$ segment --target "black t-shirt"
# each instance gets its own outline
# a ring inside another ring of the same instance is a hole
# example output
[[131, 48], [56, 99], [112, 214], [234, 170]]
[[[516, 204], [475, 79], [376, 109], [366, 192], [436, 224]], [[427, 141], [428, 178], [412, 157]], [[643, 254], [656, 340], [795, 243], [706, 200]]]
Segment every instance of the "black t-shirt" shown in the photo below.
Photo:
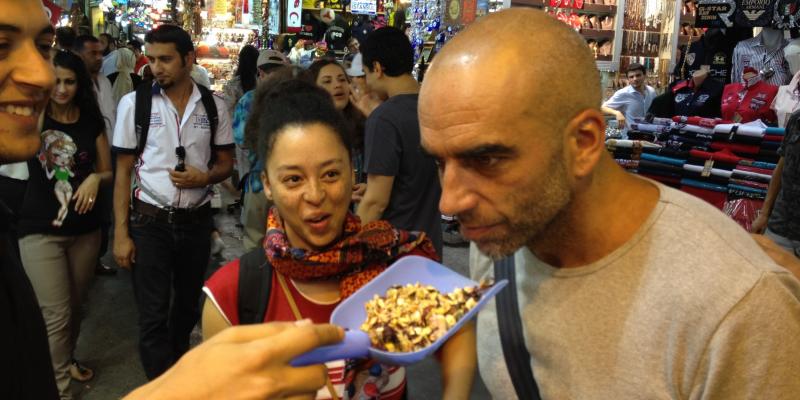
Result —
[[9, 237], [9, 224], [11, 217], [5, 205], [0, 202], [0, 342], [4, 346], [0, 353], [0, 360], [5, 367], [0, 375], [0, 397], [8, 399], [59, 399], [49, 351], [48, 340], [43, 318], [32, 287], [9, 241], [17, 239]]
[[666, 118], [670, 118], [674, 116], [699, 116], [709, 118], [718, 118], [721, 114], [721, 102], [722, 92], [724, 87], [722, 83], [715, 79], [710, 79], [706, 78], [697, 90], [689, 85], [690, 80], [684, 80], [675, 82], [661, 95], [654, 99], [648, 112], [656, 117]]
[[[97, 205], [88, 213], [81, 215], [74, 210], [75, 202], [72, 197], [86, 177], [94, 172], [97, 152], [96, 140], [105, 127], [81, 116], [76, 123], [62, 124], [46, 115], [42, 132], [42, 147], [37, 157], [28, 161], [29, 179], [24, 203], [20, 212], [19, 229], [20, 237], [30, 234], [45, 234], [69, 236], [85, 234], [100, 227], [100, 222]], [[56, 193], [69, 193], [68, 213], [61, 227], [54, 227], [52, 223], [57, 216], [61, 205]]]
[[732, 66], [732, 58], [733, 52], [736, 42], [727, 36], [715, 36], [711, 39], [702, 38], [692, 43], [688, 48], [683, 51], [680, 59], [675, 68], [674, 74], [681, 79], [686, 79], [691, 78], [693, 73], [698, 70], [704, 65], [710, 66], [710, 76], [725, 84], [730, 83], [730, 78]]
[[324, 30], [327, 26], [312, 15], [310, 11], [304, 11], [302, 13], [302, 24], [301, 31], [296, 34], [298, 40], [311, 40], [315, 42], [319, 41], [323, 37]]
[[442, 253], [442, 241], [441, 218], [438, 208], [441, 191], [437, 168], [433, 159], [422, 152], [417, 110], [418, 94], [394, 96], [373, 111], [366, 123], [364, 165], [367, 173], [395, 177], [389, 203], [381, 218], [387, 220], [397, 228], [407, 230], [424, 231], [430, 236], [440, 257]]
[[329, 50], [340, 51], [344, 50], [346, 48], [347, 42], [350, 36], [348, 31], [344, 28], [335, 25], [329, 27], [325, 33], [325, 40], [327, 44]]

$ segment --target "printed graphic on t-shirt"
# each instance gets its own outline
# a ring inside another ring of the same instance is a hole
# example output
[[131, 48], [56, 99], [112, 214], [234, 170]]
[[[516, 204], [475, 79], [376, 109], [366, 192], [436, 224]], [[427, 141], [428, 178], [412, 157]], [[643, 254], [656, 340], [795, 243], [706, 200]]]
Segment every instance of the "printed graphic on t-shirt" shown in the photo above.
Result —
[[152, 112], [150, 118], [150, 128], [158, 128], [166, 126], [159, 112]]
[[75, 176], [73, 169], [75, 163], [74, 156], [77, 151], [77, 146], [72, 138], [67, 134], [61, 131], [55, 130], [46, 130], [41, 134], [42, 144], [38, 157], [48, 179], [55, 179], [54, 194], [60, 205], [60, 209], [51, 224], [55, 227], [60, 227], [67, 215], [69, 210], [68, 206], [73, 194], [73, 188], [70, 182], [70, 178]]
[[208, 118], [207, 115], [195, 115], [194, 117], [193, 124], [193, 128], [196, 129], [206, 129], [210, 130], [210, 123]]

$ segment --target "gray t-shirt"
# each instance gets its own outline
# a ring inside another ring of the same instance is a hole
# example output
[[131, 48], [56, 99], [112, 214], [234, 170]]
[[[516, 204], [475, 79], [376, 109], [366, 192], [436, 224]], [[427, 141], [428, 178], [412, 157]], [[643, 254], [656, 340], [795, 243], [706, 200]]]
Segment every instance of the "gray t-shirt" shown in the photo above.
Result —
[[439, 255], [442, 256], [442, 241], [441, 218], [438, 208], [441, 191], [437, 168], [433, 159], [422, 152], [417, 110], [418, 94], [396, 95], [374, 110], [366, 122], [364, 164], [366, 173], [394, 177], [390, 201], [382, 217], [398, 228], [408, 230], [424, 231], [430, 236]]
[[782, 144], [778, 151], [784, 162], [781, 178], [781, 188], [776, 199], [768, 224], [769, 229], [774, 233], [792, 240], [800, 240], [800, 132], [787, 132]]
[[[773, 263], [744, 230], [706, 202], [660, 184], [661, 197], [656, 209], [630, 241], [599, 261], [583, 267], [560, 269], [547, 265], [524, 247], [515, 254], [520, 311], [534, 374], [544, 399], [797, 399], [800, 391], [800, 283], [787, 271]], [[481, 376], [495, 399], [516, 399], [505, 363], [498, 332], [494, 300], [478, 315], [478, 354]], [[492, 261], [472, 247], [469, 261], [473, 280], [493, 276]]]

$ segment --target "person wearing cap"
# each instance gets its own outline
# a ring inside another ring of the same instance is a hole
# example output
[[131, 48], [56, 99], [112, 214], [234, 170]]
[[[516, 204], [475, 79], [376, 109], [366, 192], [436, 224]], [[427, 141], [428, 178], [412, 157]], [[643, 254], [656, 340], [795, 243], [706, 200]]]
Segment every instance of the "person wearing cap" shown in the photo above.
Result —
[[363, 61], [361, 53], [356, 53], [346, 71], [347, 74], [350, 79], [351, 90], [356, 98], [366, 93], [366, 83], [365, 74], [363, 70]]
[[[270, 205], [266, 197], [262, 195], [263, 187], [260, 178], [263, 165], [257, 158], [256, 152], [247, 150], [245, 144], [245, 126], [250, 114], [255, 93], [255, 89], [246, 92], [237, 102], [233, 112], [232, 123], [233, 137], [237, 146], [243, 147], [249, 166], [249, 172], [243, 176], [243, 198], [241, 222], [244, 227], [244, 245], [246, 252], [259, 246], [265, 234], [264, 225]], [[279, 51], [269, 49], [265, 49], [260, 51], [257, 61], [258, 82], [265, 80], [280, 68], [290, 65], [289, 59]]]

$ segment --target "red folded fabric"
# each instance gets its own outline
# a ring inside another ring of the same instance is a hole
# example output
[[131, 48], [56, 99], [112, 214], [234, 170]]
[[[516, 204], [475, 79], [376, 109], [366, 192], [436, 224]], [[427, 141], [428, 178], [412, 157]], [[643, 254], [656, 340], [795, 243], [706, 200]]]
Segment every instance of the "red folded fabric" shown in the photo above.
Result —
[[723, 120], [719, 118], [707, 118], [695, 116], [673, 116], [672, 120], [677, 123], [684, 123], [711, 128], [712, 128], [719, 124], [727, 124], [732, 122]]
[[727, 199], [727, 192], [718, 192], [710, 190], [684, 185], [681, 187], [681, 191], [691, 194], [704, 200], [721, 210], [724, 208], [725, 203]]
[[738, 165], [735, 170], [738, 170], [756, 173], [768, 175], [772, 175], [774, 171], [769, 169], [760, 168], [749, 166], [742, 165]]
[[708, 152], [697, 150], [690, 150], [690, 156], [694, 158], [698, 158], [707, 160], [711, 160], [728, 163], [737, 164], [743, 160], [747, 160], [746, 158], [740, 157], [726, 149], [721, 151], [713, 152]]
[[712, 149], [721, 151], [722, 150], [727, 150], [734, 153], [738, 155], [758, 155], [761, 148], [757, 145], [747, 145], [735, 143], [716, 142], [712, 142], [710, 146]]
[[763, 141], [774, 142], [782, 142], [784, 137], [780, 135], [764, 135], [763, 137]]

